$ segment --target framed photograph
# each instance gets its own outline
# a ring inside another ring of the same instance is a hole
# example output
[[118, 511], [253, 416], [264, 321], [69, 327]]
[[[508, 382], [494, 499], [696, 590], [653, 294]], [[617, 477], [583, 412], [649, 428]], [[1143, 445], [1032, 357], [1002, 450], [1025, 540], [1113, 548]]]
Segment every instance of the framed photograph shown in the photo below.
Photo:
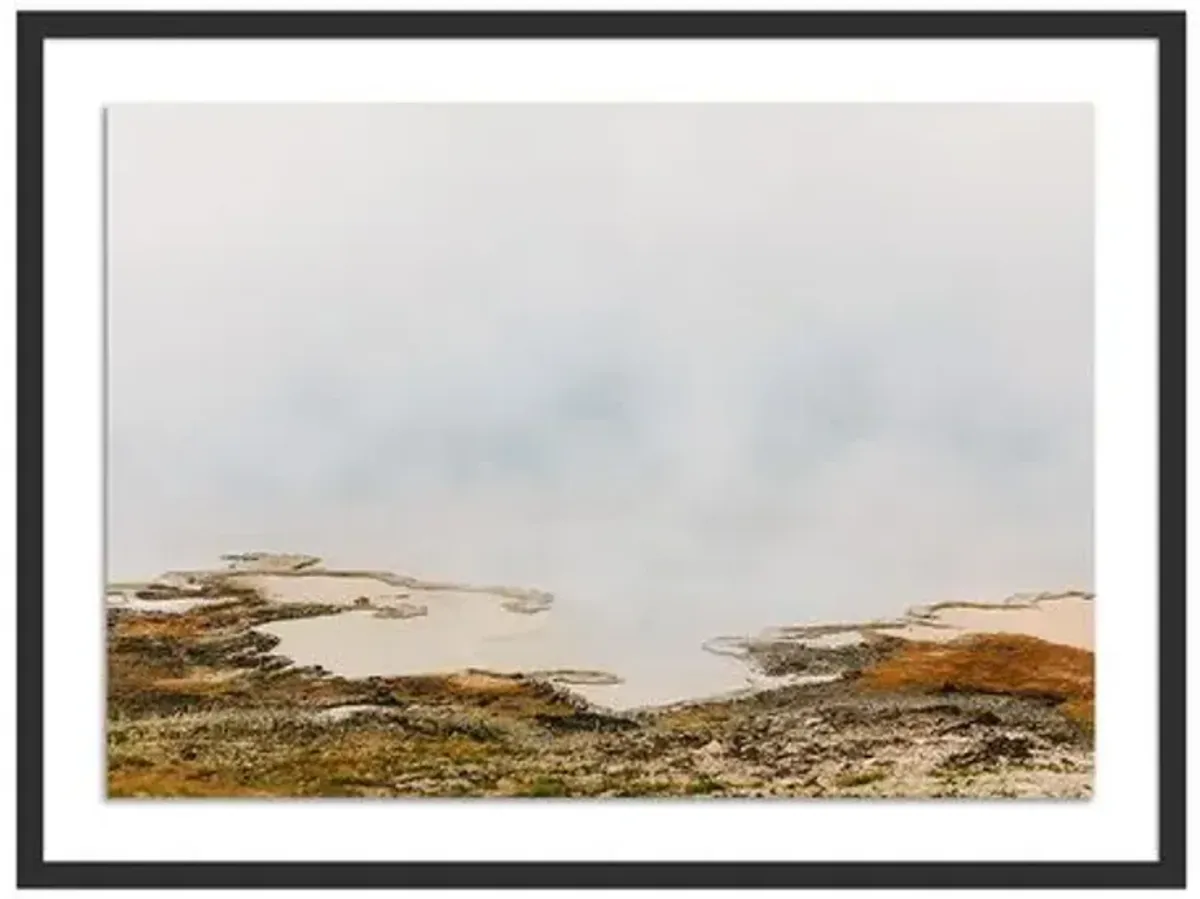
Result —
[[18, 881], [40, 887], [993, 887], [1182, 886], [1184, 882], [1184, 13], [560, 12], [18, 14]]

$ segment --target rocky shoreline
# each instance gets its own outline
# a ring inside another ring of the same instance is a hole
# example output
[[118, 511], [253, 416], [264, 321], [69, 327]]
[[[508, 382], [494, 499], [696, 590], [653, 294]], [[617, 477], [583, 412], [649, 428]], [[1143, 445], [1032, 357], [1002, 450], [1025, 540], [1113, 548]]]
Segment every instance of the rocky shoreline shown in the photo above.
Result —
[[[765, 677], [804, 681], [729, 697], [613, 713], [568, 689], [572, 683], [602, 683], [615, 675], [601, 671], [553, 670], [512, 674], [475, 670], [420, 676], [347, 678], [278, 655], [278, 639], [257, 629], [273, 621], [347, 613], [364, 605], [348, 593], [335, 603], [273, 597], [255, 577], [354, 578], [386, 576], [389, 593], [365, 598], [375, 612], [403, 617], [417, 591], [476, 590], [515, 604], [509, 611], [537, 615], [554, 600], [543, 591], [433, 584], [388, 572], [328, 572], [315, 557], [240, 553], [223, 570], [179, 572], [149, 583], [110, 586], [108, 604], [108, 784], [110, 796], [436, 796], [717, 797], [782, 796], [1087, 798], [1093, 789], [1093, 652], [1019, 633], [945, 633], [937, 640], [908, 638], [895, 622], [778, 629], [758, 637], [714, 640], [708, 650], [736, 655]], [[1090, 602], [1090, 595], [1071, 593], [1020, 599], [1015, 603]], [[960, 604], [945, 604], [915, 616], [938, 627], [937, 612]]]

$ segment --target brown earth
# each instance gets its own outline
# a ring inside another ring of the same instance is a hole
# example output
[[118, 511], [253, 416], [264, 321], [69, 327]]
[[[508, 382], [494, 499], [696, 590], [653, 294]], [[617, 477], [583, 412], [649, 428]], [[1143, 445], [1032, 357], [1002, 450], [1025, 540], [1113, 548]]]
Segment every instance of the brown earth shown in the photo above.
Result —
[[1029, 697], [1057, 704], [1068, 717], [1090, 727], [1094, 719], [1094, 654], [1088, 651], [1018, 634], [985, 634], [963, 637], [949, 643], [903, 643], [892, 655], [862, 671], [857, 683], [864, 689], [887, 691], [908, 690], [930, 693], [981, 693]]

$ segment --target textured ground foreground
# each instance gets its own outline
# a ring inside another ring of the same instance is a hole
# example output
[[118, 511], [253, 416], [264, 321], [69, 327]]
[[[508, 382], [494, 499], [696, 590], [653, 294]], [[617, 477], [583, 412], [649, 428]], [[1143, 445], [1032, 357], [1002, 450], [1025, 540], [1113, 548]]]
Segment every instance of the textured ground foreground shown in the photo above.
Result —
[[856, 645], [805, 646], [766, 643], [750, 648], [751, 663], [774, 673], [836, 672], [837, 681], [776, 689], [741, 699], [622, 714], [606, 712], [543, 680], [470, 671], [448, 676], [347, 679], [296, 666], [272, 652], [276, 640], [252, 629], [268, 621], [338, 612], [332, 606], [267, 601], [251, 590], [224, 590], [225, 598], [170, 613], [147, 610], [149, 603], [109, 609], [109, 795], [130, 796], [863, 796], [1087, 797], [1092, 783], [1093, 655], [1089, 651], [1017, 634], [974, 634], [942, 641], [916, 641], [884, 636]]

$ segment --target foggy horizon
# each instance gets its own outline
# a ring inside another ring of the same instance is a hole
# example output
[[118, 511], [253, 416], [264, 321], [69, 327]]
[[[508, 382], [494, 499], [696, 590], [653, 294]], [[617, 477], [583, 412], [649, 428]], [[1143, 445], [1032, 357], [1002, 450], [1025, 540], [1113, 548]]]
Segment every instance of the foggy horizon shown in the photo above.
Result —
[[333, 566], [387, 568], [417, 576], [540, 587], [602, 624], [655, 636], [677, 626], [691, 637], [788, 623], [892, 615], [917, 602], [1002, 598], [1016, 591], [1092, 586], [1093, 164], [1091, 107], [1082, 104], [400, 105], [120, 106], [108, 109], [108, 577], [115, 579], [218, 564], [219, 553], [257, 549], [314, 553]]

